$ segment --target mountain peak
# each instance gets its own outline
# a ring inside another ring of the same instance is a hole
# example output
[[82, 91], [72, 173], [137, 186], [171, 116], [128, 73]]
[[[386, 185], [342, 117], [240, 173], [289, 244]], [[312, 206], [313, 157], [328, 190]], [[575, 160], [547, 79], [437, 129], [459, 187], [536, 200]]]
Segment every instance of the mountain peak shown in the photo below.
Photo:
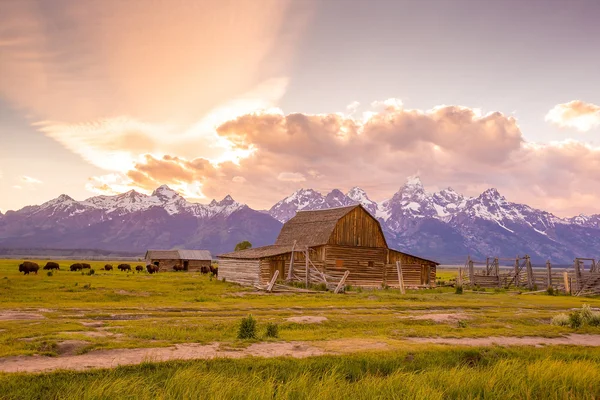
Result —
[[478, 197], [483, 198], [493, 199], [502, 200], [506, 200], [504, 196], [502, 196], [496, 188], [491, 188], [486, 190]]
[[74, 201], [74, 199], [69, 196], [65, 194], [62, 194], [56, 199], [58, 203], [59, 202]]
[[231, 205], [236, 203], [236, 201], [228, 194], [220, 201], [219, 202], [215, 202], [216, 205], [222, 206], [226, 206]]
[[152, 196], [162, 197], [166, 197], [171, 198], [179, 195], [179, 194], [168, 186], [164, 184], [157, 188], [153, 191]]

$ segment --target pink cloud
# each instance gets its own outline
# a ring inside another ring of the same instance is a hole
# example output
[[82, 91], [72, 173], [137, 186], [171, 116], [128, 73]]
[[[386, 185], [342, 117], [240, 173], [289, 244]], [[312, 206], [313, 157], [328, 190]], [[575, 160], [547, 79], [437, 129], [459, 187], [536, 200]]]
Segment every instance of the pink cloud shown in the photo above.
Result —
[[548, 112], [545, 118], [547, 121], [561, 128], [573, 128], [583, 132], [589, 131], [594, 128], [600, 125], [600, 106], [591, 103], [587, 103], [580, 100], [575, 100], [570, 102], [556, 105]]

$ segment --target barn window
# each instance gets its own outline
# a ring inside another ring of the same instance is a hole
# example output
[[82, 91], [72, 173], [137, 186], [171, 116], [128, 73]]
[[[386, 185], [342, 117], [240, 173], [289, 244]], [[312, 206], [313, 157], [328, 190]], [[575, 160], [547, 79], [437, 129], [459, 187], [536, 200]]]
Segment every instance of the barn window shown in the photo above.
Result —
[[374, 268], [374, 261], [368, 261], [368, 268]]
[[340, 259], [336, 260], [336, 267], [339, 268], [343, 268], [343, 260], [338, 260]]

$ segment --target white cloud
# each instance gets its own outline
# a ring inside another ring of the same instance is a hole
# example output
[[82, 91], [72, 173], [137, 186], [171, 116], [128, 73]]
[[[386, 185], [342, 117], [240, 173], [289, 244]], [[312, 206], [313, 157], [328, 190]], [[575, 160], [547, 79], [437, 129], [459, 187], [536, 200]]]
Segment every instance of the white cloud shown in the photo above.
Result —
[[580, 100], [575, 100], [570, 102], [556, 105], [546, 114], [545, 119], [546, 121], [563, 128], [573, 128], [583, 132], [587, 132], [600, 125], [600, 106], [591, 103], [587, 103]]
[[27, 184], [40, 184], [43, 183], [39, 180], [35, 178], [27, 176], [22, 176], [20, 180]]

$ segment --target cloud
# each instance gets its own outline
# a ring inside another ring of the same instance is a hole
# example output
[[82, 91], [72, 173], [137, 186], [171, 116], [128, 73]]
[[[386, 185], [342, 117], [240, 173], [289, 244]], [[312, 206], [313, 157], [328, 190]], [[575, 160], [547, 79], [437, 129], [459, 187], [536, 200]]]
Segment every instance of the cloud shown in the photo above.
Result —
[[587, 103], [580, 100], [575, 100], [570, 102], [556, 105], [546, 115], [545, 120], [561, 128], [574, 128], [582, 132], [586, 132], [600, 125], [600, 106], [591, 103]]
[[21, 179], [21, 181], [27, 184], [40, 184], [43, 183], [39, 180], [38, 179], [27, 176], [22, 176]]
[[281, 181], [290, 182], [302, 182], [306, 181], [306, 179], [303, 174], [299, 173], [289, 172], [283, 172], [278, 175], [277, 179]]
[[264, 0], [258, 8], [253, 0], [222, 1], [218, 0], [165, 2], [126, 1], [110, 0], [85, 4], [75, 0], [55, 0], [50, 7], [44, 0], [0, 1], [0, 96], [15, 108], [27, 113], [39, 130], [95, 166], [111, 172], [123, 172], [134, 167], [142, 154], [164, 155], [175, 154], [188, 158], [203, 157], [218, 161], [233, 160], [248, 152], [232, 150], [214, 132], [215, 127], [236, 116], [271, 107], [284, 95], [287, 85], [287, 73], [293, 54], [291, 44], [304, 28], [313, 6], [294, 4], [289, 0]]
[[[278, 110], [251, 113], [230, 120], [218, 127], [217, 132], [220, 139], [228, 142], [232, 151], [253, 150], [236, 161], [215, 162], [202, 157], [188, 158], [173, 155], [160, 157], [145, 155], [132, 169], [121, 175], [127, 180], [129, 186], [149, 191], [163, 183], [180, 187], [184, 184], [195, 184], [197, 198], [217, 198], [228, 194], [257, 208], [267, 207], [302, 186], [324, 191], [339, 188], [344, 190], [356, 185], [363, 187], [374, 199], [382, 199], [392, 194], [407, 176], [418, 172], [431, 189], [450, 186], [472, 196], [490, 187], [496, 187], [508, 198], [562, 214], [597, 210], [595, 195], [600, 184], [600, 149], [574, 141], [568, 141], [539, 145], [525, 140], [515, 119], [498, 112], [486, 113], [463, 106], [441, 106], [426, 110], [405, 109], [399, 101], [389, 101], [390, 106], [370, 113], [368, 118], [353, 118], [342, 113], [318, 114], [284, 113]], [[242, 185], [231, 185], [232, 181], [246, 183]]]

